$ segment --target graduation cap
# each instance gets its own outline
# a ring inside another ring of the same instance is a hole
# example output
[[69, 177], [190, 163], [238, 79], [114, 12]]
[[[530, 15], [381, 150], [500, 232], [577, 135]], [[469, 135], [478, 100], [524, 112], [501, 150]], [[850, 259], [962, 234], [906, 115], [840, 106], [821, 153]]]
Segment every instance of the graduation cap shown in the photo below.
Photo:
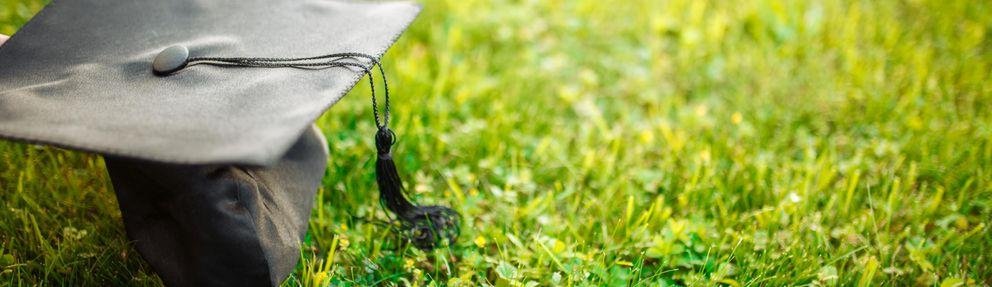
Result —
[[[418, 14], [421, 6], [407, 2], [343, 2], [322, 0], [282, 1], [263, 0], [177, 1], [142, 0], [138, 1], [55, 0], [0, 47], [0, 137], [136, 159], [183, 164], [269, 165], [278, 160], [313, 122], [376, 66], [381, 56]], [[388, 128], [388, 110], [380, 115], [377, 109], [377, 177], [383, 201], [418, 236], [436, 237], [434, 225], [457, 225], [454, 212], [444, 207], [418, 207], [406, 200], [390, 154], [394, 134]]]

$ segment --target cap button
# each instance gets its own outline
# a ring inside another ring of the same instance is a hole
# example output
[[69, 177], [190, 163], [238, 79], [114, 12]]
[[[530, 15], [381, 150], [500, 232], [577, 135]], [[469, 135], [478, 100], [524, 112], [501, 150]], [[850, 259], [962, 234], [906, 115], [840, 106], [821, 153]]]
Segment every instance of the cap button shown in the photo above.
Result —
[[157, 75], [161, 76], [170, 74], [182, 69], [186, 66], [189, 56], [189, 50], [184, 46], [180, 45], [176, 45], [165, 49], [155, 57], [152, 64], [153, 72]]

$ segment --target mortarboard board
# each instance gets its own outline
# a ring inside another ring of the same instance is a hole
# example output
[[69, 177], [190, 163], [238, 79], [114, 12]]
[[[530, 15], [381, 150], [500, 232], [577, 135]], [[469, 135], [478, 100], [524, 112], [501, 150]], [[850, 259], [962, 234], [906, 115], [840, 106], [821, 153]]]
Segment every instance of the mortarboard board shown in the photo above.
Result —
[[419, 12], [420, 6], [406, 2], [344, 2], [321, 0], [287, 1], [253, 0], [191, 1], [112, 1], [75, 0], [53, 1], [0, 48], [0, 137], [54, 145], [99, 153], [172, 163], [215, 164], [219, 163], [265, 165], [277, 160], [294, 143], [313, 120], [342, 97], [364, 74], [353, 69], [328, 69], [317, 72], [298, 69], [263, 69], [204, 67], [161, 76], [151, 68], [157, 56], [175, 46], [185, 47], [190, 57], [217, 56], [306, 56], [340, 52], [353, 52], [380, 57]]

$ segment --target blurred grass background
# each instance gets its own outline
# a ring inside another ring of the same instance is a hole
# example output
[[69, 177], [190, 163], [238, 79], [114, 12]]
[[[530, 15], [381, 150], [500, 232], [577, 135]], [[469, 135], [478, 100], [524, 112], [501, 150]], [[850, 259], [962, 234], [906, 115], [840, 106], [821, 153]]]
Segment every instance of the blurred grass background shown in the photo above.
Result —
[[[404, 246], [387, 229], [355, 218], [386, 218], [376, 202], [367, 90], [358, 88], [319, 120], [332, 148], [328, 174], [320, 191], [302, 261], [286, 285], [337, 285], [658, 286], [897, 285], [938, 286], [992, 285], [990, 220], [992, 216], [992, 84], [989, 80], [992, 67], [992, 2], [957, 0], [839, 1], [689, 1], [523, 1], [427, 0], [424, 12], [384, 60], [395, 95], [398, 165], [419, 202], [452, 204], [465, 216], [462, 239], [452, 248], [426, 253]], [[3, 141], [0, 154], [0, 285], [157, 285], [161, 284], [127, 243], [101, 158], [94, 155]], [[12, 34], [43, 6], [41, 1], [0, 0], [0, 33]]]

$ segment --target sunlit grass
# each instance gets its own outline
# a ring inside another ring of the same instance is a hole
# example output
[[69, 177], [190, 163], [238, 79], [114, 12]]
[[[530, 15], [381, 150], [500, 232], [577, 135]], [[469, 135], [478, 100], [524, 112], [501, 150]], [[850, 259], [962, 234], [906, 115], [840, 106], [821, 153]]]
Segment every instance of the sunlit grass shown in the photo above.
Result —
[[[331, 161], [312, 217], [303, 260], [287, 285], [365, 284], [438, 285], [715, 285], [746, 286], [791, 285], [936, 285], [991, 284], [992, 154], [992, 55], [992, 2], [955, 0], [859, 1], [425, 1], [425, 11], [384, 59], [394, 95], [397, 164], [419, 202], [452, 204], [464, 215], [463, 236], [454, 247], [425, 253], [403, 244], [378, 222], [387, 218], [377, 203], [373, 173], [372, 125], [367, 90], [357, 89], [318, 121], [331, 145]], [[89, 285], [101, 283], [160, 284], [127, 244], [101, 159], [93, 155], [4, 142], [0, 151], [0, 284]], [[11, 32], [41, 7], [0, 0], [0, 32]]]

